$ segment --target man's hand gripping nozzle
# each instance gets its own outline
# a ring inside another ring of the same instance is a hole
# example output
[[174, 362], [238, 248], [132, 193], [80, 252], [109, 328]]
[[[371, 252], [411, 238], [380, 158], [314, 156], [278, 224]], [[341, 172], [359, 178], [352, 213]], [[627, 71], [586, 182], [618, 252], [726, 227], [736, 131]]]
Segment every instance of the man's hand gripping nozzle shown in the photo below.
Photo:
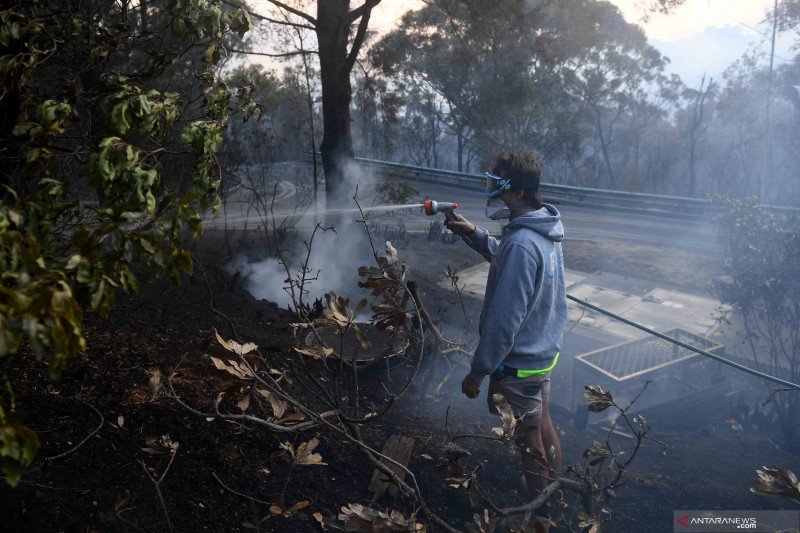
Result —
[[455, 202], [438, 202], [431, 200], [425, 200], [423, 209], [426, 216], [432, 216], [440, 212], [444, 214], [446, 219], [450, 221], [455, 221], [459, 219], [453, 212], [459, 205]]

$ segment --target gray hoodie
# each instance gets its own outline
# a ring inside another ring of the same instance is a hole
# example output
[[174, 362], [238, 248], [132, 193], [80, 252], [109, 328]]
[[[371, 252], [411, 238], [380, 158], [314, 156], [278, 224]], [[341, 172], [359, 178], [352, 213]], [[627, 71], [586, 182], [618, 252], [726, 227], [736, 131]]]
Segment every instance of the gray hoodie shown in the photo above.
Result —
[[478, 228], [468, 237], [464, 237], [465, 242], [491, 262], [479, 327], [480, 340], [472, 362], [470, 376], [473, 380], [480, 382], [501, 364], [521, 370], [540, 370], [551, 366], [562, 345], [563, 330], [567, 317], [567, 307], [562, 248], [564, 232], [559, 213], [552, 205], [546, 204], [541, 208], [516, 218], [504, 227], [501, 241], [491, 237], [486, 229]]

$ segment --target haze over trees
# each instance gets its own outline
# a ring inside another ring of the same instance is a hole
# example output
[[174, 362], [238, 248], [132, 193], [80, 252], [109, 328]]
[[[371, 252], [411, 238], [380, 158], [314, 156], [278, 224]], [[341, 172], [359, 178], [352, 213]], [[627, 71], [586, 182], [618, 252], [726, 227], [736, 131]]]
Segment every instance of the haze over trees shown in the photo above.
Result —
[[[312, 97], [317, 126], [323, 132], [321, 150], [368, 157], [467, 172], [480, 170], [498, 147], [517, 145], [533, 146], [543, 154], [549, 181], [571, 185], [697, 197], [710, 194], [757, 195], [763, 203], [793, 204], [799, 197], [798, 122], [800, 114], [800, 61], [770, 63], [769, 54], [749, 52], [727, 69], [721, 79], [705, 79], [700, 87], [687, 87], [679, 77], [664, 74], [669, 60], [651, 46], [640, 28], [625, 21], [618, 9], [607, 1], [567, 0], [563, 2], [455, 0], [436, 0], [404, 15], [388, 33], [375, 34], [357, 18], [378, 3], [341, 7], [350, 9], [350, 49], [339, 53], [349, 77], [336, 79], [322, 76], [321, 62], [313, 49], [318, 41], [317, 28], [305, 16], [318, 20], [336, 17], [334, 13], [300, 14], [276, 8], [275, 17], [284, 12], [282, 24], [260, 21], [274, 32], [294, 32], [294, 39], [250, 40], [254, 50], [268, 49], [301, 69], [297, 53], [310, 63], [312, 88], [296, 87]], [[797, 2], [780, 2], [778, 13], [764, 13], [777, 32], [797, 33]], [[347, 103], [348, 118], [325, 116], [326, 95], [332, 90]], [[683, 2], [655, 1], [644, 6], [650, 10], [670, 10]], [[324, 142], [325, 132], [340, 140], [333, 144]], [[296, 36], [305, 35], [301, 51]], [[325, 155], [323, 165], [334, 164]]]
[[[800, 53], [790, 62], [775, 64], [771, 57], [748, 52], [718, 79], [706, 79], [696, 88], [665, 74], [668, 61], [610, 2], [590, 0], [428, 0], [421, 9], [406, 13], [391, 30], [378, 34], [369, 25], [379, 0], [344, 0], [247, 2], [242, 0], [8, 0], [0, 6], [0, 260], [0, 357], [17, 373], [10, 379], [0, 367], [0, 460], [4, 481], [14, 486], [35, 459], [40, 440], [18, 411], [15, 392], [33, 368], [58, 378], [69, 357], [86, 353], [85, 313], [107, 314], [121, 295], [136, 293], [143, 281], [162, 276], [184, 284], [194, 265], [189, 246], [219, 209], [235, 167], [320, 158], [323, 174], [314, 166], [314, 198], [323, 178], [328, 206], [348, 203], [359, 180], [352, 178], [356, 156], [469, 172], [484, 170], [493, 154], [507, 147], [531, 147], [543, 153], [546, 181], [579, 186], [686, 196], [728, 195], [755, 199], [730, 201], [719, 222], [729, 253], [729, 283], [718, 286], [720, 296], [752, 319], [747, 332], [755, 361], [773, 374], [790, 365], [795, 382], [800, 364], [797, 220], [754, 209], [755, 204], [800, 205]], [[225, 391], [236, 425], [247, 409], [263, 408], [262, 426], [288, 434], [319, 427], [334, 428], [387, 475], [396, 475], [362, 439], [359, 428], [388, 411], [397, 398], [390, 395], [385, 410], [362, 406], [357, 371], [351, 403], [338, 390], [343, 364], [314, 395], [331, 410], [317, 412], [285, 395], [283, 371], [266, 365], [257, 370], [246, 366], [215, 366], [243, 383]], [[424, 321], [418, 294], [410, 292], [397, 250], [388, 243], [377, 267], [361, 267], [362, 285], [383, 298], [375, 321], [409, 347]], [[298, 282], [287, 269], [286, 283], [300, 292], [297, 329], [314, 323], [351, 332], [366, 305], [329, 293], [326, 311], [303, 302], [303, 286], [313, 274], [303, 262]], [[797, 451], [798, 399], [779, 395], [774, 401], [789, 450]], [[776, 32], [800, 34], [800, 0], [785, 0], [766, 17]], [[298, 445], [280, 444], [292, 468], [299, 464], [322, 465], [313, 440]], [[412, 476], [395, 484], [432, 520], [444, 523], [427, 505]], [[313, 373], [334, 350], [309, 346], [294, 350], [311, 360], [298, 375]], [[600, 489], [586, 476], [571, 487], [593, 508]], [[466, 472], [457, 449], [449, 467], [467, 490], [478, 472]], [[170, 460], [158, 481], [142, 463], [164, 505], [159, 487], [178, 449], [168, 438], [161, 441]], [[231, 358], [248, 355], [256, 346], [217, 338]], [[407, 185], [382, 191], [398, 204], [417, 192]], [[606, 391], [589, 390], [599, 411], [616, 406]], [[269, 512], [287, 519], [310, 502], [301, 500]], [[585, 455], [600, 464], [614, 456], [597, 442]], [[669, 11], [683, 0], [651, 0], [646, 8]], [[500, 441], [512, 442], [516, 424], [506, 416]], [[640, 418], [634, 451], [651, 428]], [[270, 252], [281, 252], [279, 233], [265, 239]], [[450, 346], [434, 327], [436, 351]], [[767, 345], [773, 358], [760, 361], [756, 353]], [[159, 380], [152, 399], [166, 388]], [[313, 233], [304, 250], [310, 257]], [[251, 62], [269, 56], [267, 65]]]

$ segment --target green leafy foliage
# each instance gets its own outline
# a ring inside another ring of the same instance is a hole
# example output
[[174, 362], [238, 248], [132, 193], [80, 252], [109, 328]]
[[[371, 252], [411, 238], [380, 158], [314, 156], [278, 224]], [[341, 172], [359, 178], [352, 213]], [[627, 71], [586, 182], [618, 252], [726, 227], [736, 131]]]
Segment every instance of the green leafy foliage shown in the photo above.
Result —
[[39, 439], [35, 432], [21, 423], [15, 415], [7, 414], [0, 404], [0, 456], [4, 459], [2, 463], [2, 471], [8, 483], [13, 487], [19, 482], [24, 468], [29, 466], [39, 448]]
[[[184, 248], [186, 235], [200, 235], [202, 213], [218, 203], [222, 174], [216, 157], [221, 148], [224, 128], [230, 116], [248, 108], [247, 117], [257, 114], [245, 91], [234, 98], [226, 85], [216, 83], [213, 67], [220, 59], [225, 39], [244, 35], [252, 25], [245, 10], [224, 8], [221, 1], [179, 0], [149, 3], [146, 21], [118, 7], [105, 8], [63, 0], [6, 2], [12, 6], [0, 12], [0, 85], [5, 93], [0, 105], [0, 138], [3, 142], [5, 165], [0, 172], [0, 328], [0, 357], [12, 356], [22, 350], [32, 352], [57, 378], [68, 357], [87, 348], [82, 326], [84, 308], [106, 313], [114, 304], [117, 291], [136, 292], [142, 276], [163, 275], [177, 281], [192, 270], [191, 254]], [[0, 454], [8, 482], [15, 483], [38, 449], [37, 435], [23, 425], [17, 413], [0, 400]]]
[[[756, 198], [741, 199], [719, 198], [717, 202], [720, 208], [714, 221], [726, 253], [725, 268], [726, 276], [715, 281], [715, 290], [723, 302], [732, 305], [741, 312], [744, 332], [756, 367], [795, 382], [800, 378], [800, 339], [797, 334], [800, 317], [800, 218], [797, 211], [778, 213], [759, 205]], [[796, 454], [800, 449], [800, 397], [797, 391], [784, 391], [770, 396], [780, 419], [786, 448]]]

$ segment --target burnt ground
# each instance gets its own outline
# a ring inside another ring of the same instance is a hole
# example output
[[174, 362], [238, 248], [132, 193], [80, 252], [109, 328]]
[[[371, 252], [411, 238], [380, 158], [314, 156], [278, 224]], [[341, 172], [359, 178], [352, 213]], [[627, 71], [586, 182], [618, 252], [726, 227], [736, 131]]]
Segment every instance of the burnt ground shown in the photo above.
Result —
[[[321, 531], [312, 513], [333, 517], [348, 503], [369, 503], [368, 484], [373, 470], [354, 448], [323, 431], [310, 430], [301, 435], [279, 435], [249, 423], [211, 421], [190, 413], [150, 386], [154, 370], [174, 378], [178, 393], [192, 404], [208, 410], [215, 396], [231, 384], [229, 376], [213, 369], [209, 356], [221, 353], [213, 336], [216, 328], [227, 338], [233, 337], [230, 320], [240, 338], [257, 343], [270, 368], [280, 371], [296, 367], [297, 357], [290, 349], [296, 342], [291, 332], [292, 315], [265, 301], [257, 301], [220, 270], [207, 266], [178, 287], [154, 281], [138, 297], [125, 300], [107, 317], [86, 314], [87, 353], [72, 359], [58, 381], [48, 379], [45, 365], [25, 354], [0, 361], [0, 368], [14, 384], [17, 405], [26, 423], [39, 432], [42, 449], [16, 489], [0, 483], [0, 523], [6, 531], [166, 531], [168, 526], [155, 489], [143, 466], [161, 475], [170, 454], [145, 452], [149, 439], [165, 436], [179, 444], [175, 457], [159, 488], [174, 531], [246, 531], [269, 515], [269, 506], [248, 500], [277, 501], [281, 496], [287, 506], [308, 500], [308, 506], [288, 517], [277, 516], [262, 522], [262, 531]], [[751, 494], [748, 489], [757, 467], [775, 464], [798, 471], [800, 460], [779, 450], [769, 435], [733, 432], [720, 422], [729, 413], [720, 413], [720, 421], [689, 429], [656, 428], [652, 436], [668, 444], [666, 455], [655, 445], [645, 445], [629, 469], [629, 480], [606, 505], [612, 511], [608, 531], [672, 531], [673, 509], [794, 509], [794, 504]], [[459, 367], [437, 398], [409, 396], [386, 416], [364, 430], [364, 439], [379, 449], [391, 433], [413, 436], [415, 444], [410, 464], [432, 507], [453, 525], [462, 525], [477, 509], [471, 509], [466, 494], [449, 487], [435, 467], [446, 441], [444, 413], [451, 402], [450, 424], [454, 431], [487, 434], [494, 421], [481, 405], [458, 396]], [[447, 317], [462, 312], [453, 292], [435, 286], [446, 263], [456, 268], [475, 263], [477, 259], [462, 247], [410, 237], [398, 247], [433, 314], [440, 318], [445, 333], [454, 333]], [[478, 440], [465, 444], [472, 453], [468, 465], [485, 464], [481, 477], [498, 504], [521, 503], [517, 462], [501, 444]], [[673, 285], [697, 289], [714, 274], [714, 262], [702, 258], [690, 276], [664, 266], [655, 248], [653, 260], [643, 265], [640, 254], [628, 249], [614, 264], [628, 273], [645, 270]], [[581, 452], [603, 435], [596, 429], [574, 430], [569, 412], [553, 411], [562, 441], [565, 464], [581, 463]], [[299, 443], [320, 437], [318, 450], [327, 466], [297, 467], [286, 484], [288, 466], [278, 453], [281, 442]], [[564, 247], [568, 266], [588, 272], [605, 268], [598, 245], [583, 243]], [[377, 504], [409, 514], [415, 510], [408, 502], [386, 495]], [[366, 386], [366, 394], [383, 395], [379, 378]], [[477, 317], [477, 302], [465, 300], [466, 314]], [[75, 450], [66, 454], [99, 427], [98, 431]], [[616, 446], [631, 447], [623, 437]]]

